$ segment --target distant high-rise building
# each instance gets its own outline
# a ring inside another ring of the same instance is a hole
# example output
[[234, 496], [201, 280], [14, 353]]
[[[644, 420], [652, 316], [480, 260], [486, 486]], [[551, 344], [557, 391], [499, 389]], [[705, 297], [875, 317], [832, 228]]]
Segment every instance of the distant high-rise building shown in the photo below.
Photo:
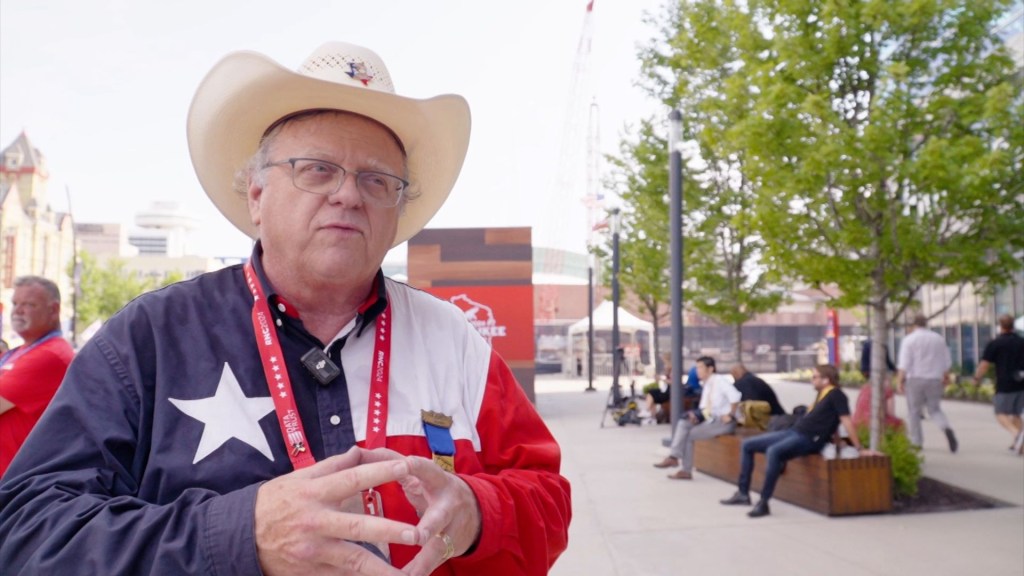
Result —
[[128, 240], [131, 245], [137, 248], [140, 255], [157, 255], [171, 257], [181, 257], [189, 253], [188, 236], [190, 231], [197, 228], [198, 220], [185, 212], [177, 202], [165, 201], [152, 202], [146, 211], [137, 214], [135, 220], [138, 229], [131, 232]]
[[178, 203], [170, 201], [157, 201], [135, 216], [135, 226], [131, 227], [118, 223], [77, 223], [75, 227], [80, 250], [96, 259], [97, 265], [103, 267], [112, 259], [118, 259], [124, 263], [124, 272], [140, 279], [160, 285], [174, 278], [186, 279], [235, 263], [241, 259], [227, 260], [193, 255], [189, 250], [188, 233], [197, 226], [197, 220], [183, 211]]

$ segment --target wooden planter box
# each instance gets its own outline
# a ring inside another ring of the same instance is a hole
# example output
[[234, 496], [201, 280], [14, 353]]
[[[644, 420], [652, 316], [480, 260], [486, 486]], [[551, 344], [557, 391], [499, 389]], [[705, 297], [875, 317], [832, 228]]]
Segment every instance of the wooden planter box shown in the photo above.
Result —
[[[892, 507], [893, 495], [891, 465], [889, 456], [872, 456], [849, 459], [826, 460], [819, 455], [815, 454], [790, 460], [778, 481], [773, 497], [830, 516], [890, 512]], [[748, 434], [737, 435], [727, 435], [695, 442], [694, 466], [702, 472], [734, 484], [739, 479], [740, 463], [740, 443]], [[764, 454], [756, 454], [750, 491], [755, 492], [764, 484]]]

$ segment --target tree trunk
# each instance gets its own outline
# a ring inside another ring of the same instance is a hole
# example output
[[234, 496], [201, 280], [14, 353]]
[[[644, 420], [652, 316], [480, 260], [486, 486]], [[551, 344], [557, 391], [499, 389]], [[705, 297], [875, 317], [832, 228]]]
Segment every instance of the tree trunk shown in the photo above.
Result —
[[658, 316], [656, 312], [649, 309], [651, 313], [654, 339], [653, 337], [653, 348], [650, 352], [651, 356], [650, 359], [654, 368], [654, 379], [657, 380], [659, 375], [658, 370], [658, 362], [661, 357], [660, 354], [660, 349], [658, 340], [658, 331], [659, 327], [658, 320]]
[[885, 401], [884, 383], [888, 370], [886, 359], [886, 348], [888, 319], [886, 301], [877, 293], [871, 308], [873, 312], [870, 330], [870, 336], [872, 341], [870, 365], [870, 383], [872, 394], [870, 428], [870, 449], [879, 450], [883, 420], [883, 408]]
[[743, 323], [738, 323], [733, 326], [734, 336], [734, 344], [736, 356], [735, 363], [742, 363], [742, 329]]

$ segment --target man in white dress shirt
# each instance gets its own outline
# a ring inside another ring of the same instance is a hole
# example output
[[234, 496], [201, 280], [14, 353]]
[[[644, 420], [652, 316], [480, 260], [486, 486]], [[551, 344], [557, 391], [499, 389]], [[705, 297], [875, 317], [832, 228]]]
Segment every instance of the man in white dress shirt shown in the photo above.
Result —
[[930, 419], [943, 430], [947, 438], [950, 450], [955, 453], [958, 448], [958, 442], [947, 417], [942, 411], [940, 404], [943, 393], [945, 380], [952, 364], [949, 349], [943, 337], [927, 328], [927, 318], [920, 314], [914, 317], [912, 332], [903, 339], [899, 352], [897, 367], [896, 385], [899, 392], [905, 393], [908, 407], [908, 434], [912, 443], [916, 446], [922, 446], [922, 425], [923, 409], [927, 407]]
[[681, 465], [680, 469], [667, 477], [672, 479], [685, 480], [692, 479], [694, 444], [695, 440], [712, 438], [721, 435], [734, 433], [736, 425], [734, 415], [741, 396], [730, 377], [716, 373], [715, 360], [707, 355], [697, 359], [696, 364], [698, 376], [703, 388], [698, 410], [686, 412], [679, 418], [673, 435], [669, 456], [653, 465], [658, 468], [667, 468]]

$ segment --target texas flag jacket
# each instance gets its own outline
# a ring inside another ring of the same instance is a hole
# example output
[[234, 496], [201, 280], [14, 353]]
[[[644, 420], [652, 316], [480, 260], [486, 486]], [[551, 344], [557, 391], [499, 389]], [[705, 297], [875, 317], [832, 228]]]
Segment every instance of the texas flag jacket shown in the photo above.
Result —
[[[5, 574], [261, 574], [254, 539], [254, 504], [260, 483], [293, 470], [258, 351], [252, 317], [253, 298], [240, 266], [234, 266], [140, 296], [115, 315], [77, 354], [58, 393], [0, 483], [0, 562]], [[392, 336], [386, 446], [403, 454], [431, 457], [421, 410], [451, 416], [455, 471], [476, 494], [482, 516], [481, 538], [470, 554], [447, 561], [435, 575], [502, 575], [545, 574], [566, 545], [571, 512], [569, 483], [559, 473], [561, 450], [506, 366], [455, 306], [378, 274], [375, 291], [355, 321], [326, 347], [307, 332], [289, 304], [273, 292], [260, 271], [257, 247], [252, 263], [267, 296], [311, 453], [318, 461], [365, 442], [375, 318], [388, 303]], [[322, 386], [299, 359], [313, 347], [323, 348], [342, 373]], [[415, 524], [417, 515], [400, 490], [382, 490], [384, 515]], [[419, 548], [391, 545], [392, 564], [403, 567]]]

